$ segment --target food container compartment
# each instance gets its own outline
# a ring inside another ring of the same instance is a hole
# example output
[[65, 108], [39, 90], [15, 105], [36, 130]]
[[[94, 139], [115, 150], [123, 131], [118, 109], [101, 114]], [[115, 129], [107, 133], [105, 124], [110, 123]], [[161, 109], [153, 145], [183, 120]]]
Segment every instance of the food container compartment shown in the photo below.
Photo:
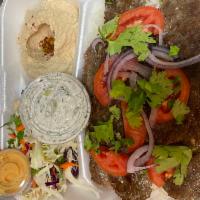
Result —
[[[24, 17], [27, 9], [31, 9], [38, 4], [39, 0], [5, 0], [0, 10], [1, 22], [0, 42], [1, 46], [0, 51], [0, 59], [1, 62], [0, 73], [0, 125], [6, 122], [13, 111], [13, 104], [21, 95], [22, 90], [24, 89], [31, 80], [26, 76], [21, 65], [20, 58], [20, 51], [19, 46], [17, 43], [17, 38], [22, 26], [24, 22]], [[79, 33], [76, 54], [75, 65], [73, 73], [77, 78], [81, 80], [83, 64], [84, 64], [84, 52], [95, 37], [99, 26], [103, 23], [104, 17], [104, 6], [105, 2], [101, 0], [77, 0], [79, 7], [79, 22]], [[85, 184], [93, 184], [90, 179], [89, 165], [89, 158], [83, 147], [84, 132], [78, 136], [79, 150], [80, 178], [84, 180]], [[92, 193], [77, 187], [70, 186], [65, 195], [65, 199], [71, 199], [94, 200], [98, 197]], [[108, 200], [115, 200], [119, 198], [112, 191], [103, 191], [99, 189], [98, 190], [101, 199]], [[6, 147], [7, 133], [5, 127], [0, 130], [0, 149], [5, 149]]]

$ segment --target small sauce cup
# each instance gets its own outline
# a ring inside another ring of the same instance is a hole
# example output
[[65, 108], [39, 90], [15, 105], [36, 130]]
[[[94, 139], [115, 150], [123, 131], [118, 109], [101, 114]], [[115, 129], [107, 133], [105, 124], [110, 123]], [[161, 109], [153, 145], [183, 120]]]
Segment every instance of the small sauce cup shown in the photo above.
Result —
[[1, 151], [0, 152], [0, 197], [5, 197], [14, 196], [21, 193], [27, 189], [29, 187], [31, 179], [31, 175], [30, 164], [28, 158], [21, 152], [17, 150], [13, 149], [6, 149]]

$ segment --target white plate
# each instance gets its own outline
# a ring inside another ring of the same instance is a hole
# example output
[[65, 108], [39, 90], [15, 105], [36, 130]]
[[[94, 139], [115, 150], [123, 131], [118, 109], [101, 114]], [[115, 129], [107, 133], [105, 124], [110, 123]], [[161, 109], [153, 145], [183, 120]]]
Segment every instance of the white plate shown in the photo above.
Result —
[[[1, 9], [1, 23], [0, 46], [1, 44], [0, 53], [0, 102], [0, 125], [7, 121], [9, 116], [13, 111], [12, 107], [14, 100], [19, 98], [22, 91], [30, 81], [26, 76], [23, 71], [20, 60], [20, 51], [17, 42], [17, 38], [24, 20], [24, 17], [27, 9], [31, 9], [38, 4], [39, 0], [5, 0], [5, 1]], [[78, 0], [80, 7], [80, 19], [79, 42], [76, 54], [76, 62], [74, 70], [74, 75], [80, 79], [82, 75], [82, 69], [84, 60], [83, 57], [84, 53], [88, 46], [95, 37], [99, 26], [104, 22], [104, 0]], [[86, 184], [93, 184], [90, 179], [90, 174], [88, 165], [89, 161], [88, 156], [83, 147], [83, 133], [82, 132], [78, 138], [79, 146], [80, 178], [84, 180]], [[94, 200], [98, 198], [92, 193], [70, 185], [65, 195], [65, 199], [84, 200]], [[99, 191], [100, 195], [100, 199], [109, 200], [117, 200], [118, 198], [113, 191]], [[7, 134], [6, 129], [0, 129], [0, 149], [6, 148], [6, 136]]]

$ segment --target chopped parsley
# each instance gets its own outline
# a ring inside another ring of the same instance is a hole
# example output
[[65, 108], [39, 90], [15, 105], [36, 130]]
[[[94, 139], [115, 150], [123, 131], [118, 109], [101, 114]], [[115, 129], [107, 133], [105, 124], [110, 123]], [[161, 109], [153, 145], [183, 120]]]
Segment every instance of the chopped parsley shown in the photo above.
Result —
[[104, 24], [99, 30], [100, 36], [104, 39], [105, 39], [111, 35], [116, 31], [118, 24], [119, 17], [116, 16], [116, 17], [109, 21]]
[[175, 119], [177, 124], [182, 124], [184, 119], [185, 115], [189, 113], [190, 111], [189, 107], [184, 103], [179, 100], [176, 100], [173, 105], [172, 109], [172, 113]]
[[160, 105], [167, 97], [173, 93], [173, 81], [169, 79], [164, 71], [160, 72], [153, 71], [151, 76], [149, 80], [148, 81], [144, 79], [138, 81], [137, 83], [141, 89], [145, 92], [147, 97], [147, 101], [151, 107], [155, 108], [156, 107]]
[[110, 92], [110, 96], [114, 99], [122, 99], [127, 102], [128, 102], [132, 94], [133, 89], [131, 87], [127, 86], [126, 85], [122, 80], [114, 80], [112, 83], [112, 88]]
[[176, 185], [181, 185], [183, 182], [187, 174], [187, 168], [189, 164], [192, 157], [192, 150], [187, 147], [183, 146], [155, 146], [153, 151], [153, 155], [155, 158], [155, 163], [159, 165], [156, 167], [156, 171], [159, 173], [165, 172], [166, 171], [171, 168], [175, 168], [175, 172], [173, 176], [173, 181], [175, 184]]
[[[142, 79], [136, 82], [139, 87], [134, 89], [128, 86], [121, 80], [114, 80], [112, 83], [112, 88], [110, 92], [110, 96], [114, 99], [123, 100], [129, 105], [126, 112], [126, 116], [130, 124], [134, 127], [140, 127], [142, 122], [141, 113], [144, 105], [147, 101], [150, 107], [155, 108], [160, 106], [164, 100], [171, 95], [179, 93], [180, 89], [179, 85], [176, 87], [174, 87], [174, 83], [176, 83], [176, 79], [172, 80], [168, 78], [166, 72], [164, 71], [161, 72], [153, 71], [151, 76], [149, 80]], [[184, 119], [184, 116], [189, 113], [189, 109], [184, 103], [174, 99], [168, 99], [168, 105], [171, 110], [172, 108], [172, 114], [176, 120], [177, 124], [181, 124]]]
[[178, 55], [180, 51], [180, 48], [175, 45], [172, 45], [171, 47], [170, 45], [169, 56], [173, 57]]
[[128, 103], [128, 108], [126, 114], [126, 116], [130, 124], [135, 127], [140, 127], [142, 122], [141, 113], [141, 112], [143, 108], [143, 104], [145, 103], [146, 98], [145, 93], [141, 90], [135, 90], [128, 86], [126, 86], [124, 82], [120, 80], [114, 80], [112, 84], [112, 89], [110, 92], [111, 97], [115, 99], [124, 99], [124, 101]]
[[113, 117], [118, 120], [120, 119], [120, 116], [121, 112], [119, 108], [115, 105], [113, 107], [112, 105], [109, 109], [110, 113], [112, 113]]
[[93, 131], [91, 132], [86, 133], [85, 139], [84, 142], [84, 146], [87, 151], [94, 150], [95, 150], [98, 154], [100, 145], [104, 145], [108, 146], [111, 150], [118, 151], [122, 148], [126, 148], [132, 144], [134, 142], [130, 139], [125, 139], [121, 137], [116, 137], [114, 132], [113, 123], [114, 119], [118, 120], [120, 116], [120, 109], [114, 106], [110, 108], [110, 109], [112, 113], [109, 120], [105, 122], [99, 122], [99, 124], [95, 126], [93, 126]]
[[141, 26], [137, 25], [138, 26], [135, 26], [125, 29], [125, 31], [120, 34], [116, 40], [108, 40], [108, 48], [107, 50], [110, 55], [112, 55], [120, 53], [123, 47], [132, 47], [134, 51], [134, 53], [138, 56], [138, 60], [140, 61], [144, 61], [148, 56], [150, 51], [148, 47], [148, 44], [152, 43], [156, 43], [156, 42], [151, 36], [152, 33], [150, 32], [144, 32]]

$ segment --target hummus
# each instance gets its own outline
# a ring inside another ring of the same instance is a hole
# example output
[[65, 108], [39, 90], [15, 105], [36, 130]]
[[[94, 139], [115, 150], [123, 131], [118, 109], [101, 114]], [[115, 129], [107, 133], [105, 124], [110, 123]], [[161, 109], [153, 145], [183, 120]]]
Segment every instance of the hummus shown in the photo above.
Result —
[[32, 78], [36, 78], [40, 75], [45, 74], [49, 72], [60, 72], [71, 73], [73, 68], [76, 46], [79, 12], [77, 4], [74, 3], [74, 1], [66, 0], [42, 0], [40, 6], [32, 10], [27, 11], [25, 18], [25, 23], [19, 36], [19, 43], [21, 47], [21, 57], [22, 63], [26, 73]]
[[20, 191], [26, 187], [29, 182], [30, 178], [30, 171], [29, 164], [28, 160], [25, 155], [24, 155], [20, 152], [17, 150], [13, 150], [10, 149], [6, 150], [0, 151], [0, 196], [3, 195], [11, 195], [16, 193]]

